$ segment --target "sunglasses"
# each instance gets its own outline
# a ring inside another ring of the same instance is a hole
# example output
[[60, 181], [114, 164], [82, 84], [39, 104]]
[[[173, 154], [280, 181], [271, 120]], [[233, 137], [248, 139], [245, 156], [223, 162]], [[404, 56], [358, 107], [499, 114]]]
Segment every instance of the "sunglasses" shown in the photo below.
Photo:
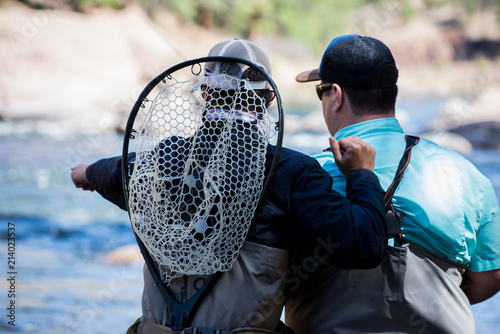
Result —
[[332, 89], [333, 83], [322, 83], [324, 84], [320, 84], [316, 85], [316, 91], [318, 96], [321, 101], [324, 92], [329, 90]]

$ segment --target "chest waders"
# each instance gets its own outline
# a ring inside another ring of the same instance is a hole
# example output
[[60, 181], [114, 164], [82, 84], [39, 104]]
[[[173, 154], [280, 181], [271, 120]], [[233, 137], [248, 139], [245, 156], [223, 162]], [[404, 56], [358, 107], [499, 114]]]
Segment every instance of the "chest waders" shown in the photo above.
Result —
[[287, 300], [285, 308], [286, 312], [286, 324], [292, 328], [296, 334], [365, 333], [468, 334], [475, 333], [474, 322], [469, 302], [460, 287], [464, 266], [445, 259], [418, 246], [405, 243], [401, 234], [400, 223], [404, 216], [393, 208], [392, 199], [406, 169], [410, 162], [411, 150], [419, 141], [418, 137], [406, 136], [406, 147], [393, 182], [386, 192], [386, 218], [389, 236], [394, 238], [396, 246], [389, 246], [387, 254], [377, 268], [362, 270], [344, 270], [331, 266], [324, 266], [312, 273]]
[[288, 252], [281, 249], [246, 241], [240, 251], [239, 257], [231, 270], [211, 279], [211, 275], [200, 275], [184, 276], [172, 281], [169, 287], [162, 287], [163, 295], [158, 292], [158, 286], [148, 268], [144, 266], [144, 288], [142, 300], [142, 316], [129, 330], [128, 334], [286, 334], [286, 328], [280, 321], [284, 300], [284, 287], [288, 262]]

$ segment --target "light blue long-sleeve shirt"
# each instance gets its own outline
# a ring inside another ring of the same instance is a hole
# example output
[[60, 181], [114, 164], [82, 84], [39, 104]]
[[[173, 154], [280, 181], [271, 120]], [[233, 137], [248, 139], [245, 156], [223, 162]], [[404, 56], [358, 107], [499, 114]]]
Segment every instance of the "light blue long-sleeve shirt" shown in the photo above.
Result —
[[[395, 193], [393, 203], [394, 207], [406, 216], [400, 224], [404, 241], [418, 245], [436, 253], [452, 261], [468, 265], [468, 269], [475, 271], [486, 271], [500, 268], [500, 212], [499, 203], [491, 182], [477, 170], [473, 164], [457, 153], [442, 147], [423, 138], [412, 150], [411, 160]], [[368, 121], [349, 126], [338, 131], [335, 136], [336, 140], [349, 136], [358, 136], [376, 149], [375, 172], [383, 189], [386, 190], [392, 182], [405, 148], [405, 135], [398, 121], [392, 117]], [[333, 188], [345, 195], [345, 177], [338, 169], [330, 151], [314, 156], [325, 170], [329, 172], [333, 179]]]

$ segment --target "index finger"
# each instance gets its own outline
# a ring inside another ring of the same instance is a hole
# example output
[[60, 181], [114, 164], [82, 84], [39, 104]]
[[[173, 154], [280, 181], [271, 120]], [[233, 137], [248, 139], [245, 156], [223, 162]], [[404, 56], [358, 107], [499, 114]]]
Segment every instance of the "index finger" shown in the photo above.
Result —
[[339, 161], [340, 162], [342, 161], [342, 157], [340, 145], [338, 141], [333, 137], [330, 137], [329, 139], [331, 151], [332, 151], [335, 161]]

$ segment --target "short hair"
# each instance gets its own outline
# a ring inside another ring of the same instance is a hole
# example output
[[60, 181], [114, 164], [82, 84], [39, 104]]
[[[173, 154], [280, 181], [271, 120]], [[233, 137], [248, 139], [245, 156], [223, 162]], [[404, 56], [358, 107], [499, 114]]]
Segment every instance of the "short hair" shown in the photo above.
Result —
[[397, 85], [390, 88], [365, 89], [346, 87], [341, 87], [345, 92], [350, 103], [352, 111], [355, 115], [382, 115], [394, 111], [398, 90]]

